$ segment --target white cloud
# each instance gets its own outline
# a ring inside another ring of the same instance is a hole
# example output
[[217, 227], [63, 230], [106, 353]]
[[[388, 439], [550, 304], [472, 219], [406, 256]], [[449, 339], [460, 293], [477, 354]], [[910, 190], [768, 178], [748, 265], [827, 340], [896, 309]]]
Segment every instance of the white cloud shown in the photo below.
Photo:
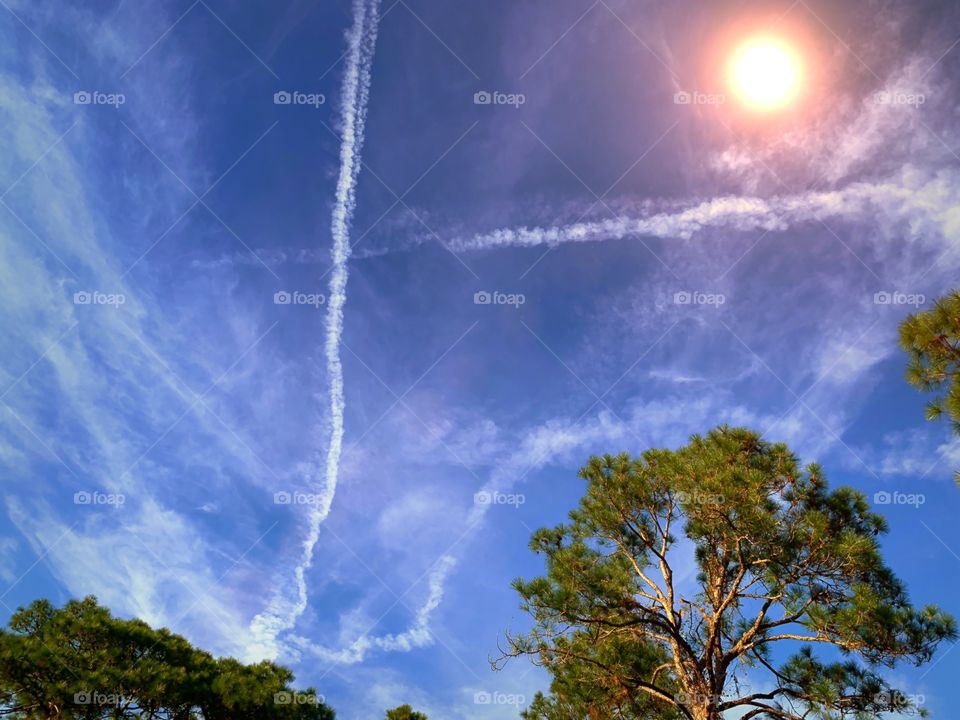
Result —
[[[234, 418], [217, 394], [196, 401], [214, 379], [244, 351], [222, 337], [193, 364], [183, 345], [196, 349], [203, 340], [184, 336], [184, 327], [152, 284], [126, 272], [132, 250], [113, 236], [113, 223], [131, 197], [103, 196], [104, 133], [95, 115], [71, 105], [72, 93], [52, 84], [43, 70], [47, 50], [37, 47], [41, 59], [27, 65], [35, 78], [0, 74], [0, 90], [6, 107], [0, 125], [9, 141], [0, 168], [6, 187], [18, 180], [4, 199], [11, 209], [0, 208], [0, 279], [10, 294], [3, 306], [0, 336], [10, 351], [3, 386], [4, 415], [0, 452], [9, 480], [5, 489], [7, 512], [36, 554], [43, 552], [56, 577], [73, 596], [92, 592], [119, 614], [137, 615], [154, 624], [167, 625], [210, 648], [233, 653], [243, 651], [245, 623], [259, 599], [234, 586], [228, 594], [218, 583], [224, 557], [238, 557], [255, 538], [210, 536], [207, 518], [196, 522], [179, 511], [234, 499], [233, 477], [261, 479], [266, 473], [243, 438], [213, 416]], [[137, 221], [143, 238], [154, 238], [154, 217], [177, 205], [169, 188], [166, 170], [150, 163], [125, 187], [135, 199], [149, 199]], [[72, 503], [73, 493], [82, 490], [122, 491], [129, 499], [120, 514], [89, 515]], [[183, 147], [192, 140], [190, 116], [178, 114], [175, 121], [145, 112], [161, 131], [149, 141], [156, 147]], [[123, 295], [126, 301], [120, 308], [74, 304], [73, 292], [94, 291]], [[243, 506], [232, 505], [233, 530], [255, 525]], [[37, 495], [38, 478], [49, 504], [30, 507], [18, 497]], [[156, 106], [164, 106], [166, 85], [150, 89]], [[216, 326], [216, 305], [203, 303]], [[88, 32], [93, 26], [79, 22], [71, 31]], [[132, 30], [126, 41], [139, 45], [141, 37]], [[184, 152], [201, 167], [202, 153]], [[138, 28], [153, 37], [157, 23]], [[77, 126], [64, 135], [75, 117]]]
[[15, 554], [19, 546], [19, 544], [15, 538], [9, 537], [2, 537], [0, 540], [0, 581], [9, 584], [14, 583], [17, 579], [16, 569], [17, 563]]
[[216, 652], [235, 655], [245, 652], [245, 619], [239, 610], [241, 590], [235, 586], [227, 589], [211, 562], [205, 542], [183, 517], [150, 500], [130, 506], [103, 509], [85, 506], [90, 514], [73, 527], [61, 521], [44, 505], [29, 506], [9, 496], [6, 504], [11, 518], [18, 529], [28, 540], [35, 554], [46, 558], [58, 578], [77, 596], [92, 594], [104, 605], [119, 612], [137, 617], [155, 626], [190, 627], [192, 638], [202, 646]]
[[868, 461], [880, 476], [886, 478], [906, 477], [914, 481], [925, 480], [941, 480], [950, 477], [960, 466], [960, 439], [950, 436], [944, 439], [945, 434], [950, 433], [946, 425], [938, 423], [922, 427], [885, 434], [879, 443], [857, 448], [857, 452]]
[[408, 491], [396, 500], [389, 501], [376, 523], [376, 528], [380, 544], [387, 549], [401, 549], [409, 544], [424, 550], [431, 547], [438, 546], [454, 531], [458, 524], [456, 514], [449, 511], [453, 498], [448, 495], [444, 495], [431, 488]]

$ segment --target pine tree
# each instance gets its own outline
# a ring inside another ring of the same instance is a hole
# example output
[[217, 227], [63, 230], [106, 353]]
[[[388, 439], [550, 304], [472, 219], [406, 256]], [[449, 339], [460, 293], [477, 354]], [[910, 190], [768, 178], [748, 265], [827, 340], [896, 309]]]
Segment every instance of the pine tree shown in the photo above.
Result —
[[133, 718], [144, 720], [236, 720], [334, 720], [334, 713], [312, 689], [297, 692], [290, 687], [294, 675], [286, 668], [266, 661], [250, 666], [229, 658], [217, 659], [191, 645], [187, 640], [164, 629], [155, 630], [142, 621], [115, 618], [91, 596], [58, 609], [43, 599], [13, 613], [7, 630], [0, 630], [0, 715], [23, 720], [54, 718], [91, 720]]
[[422, 713], [414, 711], [409, 704], [405, 704], [394, 709], [386, 711], [386, 720], [428, 720], [427, 716]]
[[[954, 291], [944, 297], [937, 300], [932, 308], [910, 316], [900, 325], [900, 345], [908, 353], [907, 381], [923, 392], [938, 392], [942, 394], [927, 405], [927, 419], [934, 420], [946, 415], [956, 434], [960, 434], [960, 291]], [[960, 485], [960, 470], [955, 477]]]
[[[635, 460], [626, 455], [593, 457], [581, 472], [587, 491], [567, 524], [535, 532], [530, 547], [546, 559], [546, 575], [514, 583], [534, 624], [528, 633], [508, 637], [510, 646], [497, 663], [521, 654], [548, 668], [555, 678], [553, 694], [528, 711], [528, 718], [556, 720], [591, 718], [684, 718], [688, 720], [720, 720], [728, 710], [744, 719], [871, 718], [882, 712], [918, 712], [907, 694], [889, 684], [879, 670], [900, 662], [925, 663], [942, 640], [956, 637], [955, 620], [935, 607], [914, 608], [902, 583], [881, 558], [879, 538], [886, 530], [884, 518], [869, 511], [864, 495], [846, 486], [830, 491], [818, 465], [803, 467], [785, 445], [765, 442], [753, 431], [721, 427], [677, 450], [648, 450]], [[699, 572], [693, 589], [685, 592], [678, 582], [676, 562], [688, 548]], [[620, 714], [612, 698], [633, 700]], [[763, 690], [752, 690], [746, 681], [761, 678]]]

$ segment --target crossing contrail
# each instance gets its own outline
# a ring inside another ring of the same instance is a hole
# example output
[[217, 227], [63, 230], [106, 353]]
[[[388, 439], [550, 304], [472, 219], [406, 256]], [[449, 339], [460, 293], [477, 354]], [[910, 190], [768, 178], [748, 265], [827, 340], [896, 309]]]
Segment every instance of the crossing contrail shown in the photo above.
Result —
[[257, 640], [258, 650], [268, 655], [277, 655], [277, 637], [281, 632], [291, 629], [307, 607], [308, 599], [305, 576], [312, 564], [321, 525], [328, 515], [336, 492], [344, 431], [344, 387], [340, 354], [349, 260], [351, 252], [350, 231], [356, 203], [356, 187], [361, 165], [361, 156], [371, 81], [371, 70], [378, 30], [380, 0], [353, 0], [354, 20], [348, 35], [347, 62], [341, 96], [341, 130], [340, 167], [331, 222], [332, 240], [332, 268], [330, 274], [324, 349], [329, 380], [330, 433], [325, 464], [325, 483], [308, 515], [308, 532], [302, 546], [302, 555], [295, 570], [296, 598], [294, 602], [280, 593], [275, 595], [268, 608], [253, 620], [250, 628]]
[[601, 220], [587, 220], [564, 225], [503, 228], [466, 237], [456, 237], [447, 242], [447, 247], [454, 252], [467, 252], [506, 247], [526, 247], [644, 237], [687, 239], [708, 228], [724, 228], [737, 231], [768, 230], [783, 230], [800, 223], [841, 217], [860, 217], [882, 210], [887, 214], [906, 215], [923, 212], [930, 213], [930, 209], [916, 199], [917, 192], [936, 192], [937, 181], [932, 181], [918, 190], [901, 186], [897, 182], [855, 183], [838, 190], [822, 192], [810, 192], [766, 198], [756, 197], [722, 196], [680, 207], [657, 211], [642, 207], [638, 213]]
[[[507, 227], [471, 234], [456, 230], [431, 232], [407, 237], [391, 237], [389, 246], [368, 247], [353, 255], [353, 259], [374, 258], [393, 253], [410, 251], [446, 236], [441, 243], [455, 253], [479, 252], [508, 247], [529, 247], [651, 238], [687, 240], [709, 229], [722, 229], [735, 232], [782, 231], [807, 223], [835, 220], [865, 220], [875, 223], [907, 222], [912, 223], [930, 223], [933, 230], [956, 235], [956, 197], [960, 189], [960, 172], [943, 170], [930, 178], [916, 172], [869, 182], [857, 182], [833, 190], [759, 197], [729, 195], [690, 201], [649, 200], [638, 202], [618, 216], [605, 219], [584, 219], [577, 222]], [[281, 254], [278, 262], [317, 263], [318, 255], [293, 250]], [[247, 252], [215, 261], [211, 266], [235, 263], [260, 263]], [[268, 257], [269, 250], [257, 250], [259, 256]]]

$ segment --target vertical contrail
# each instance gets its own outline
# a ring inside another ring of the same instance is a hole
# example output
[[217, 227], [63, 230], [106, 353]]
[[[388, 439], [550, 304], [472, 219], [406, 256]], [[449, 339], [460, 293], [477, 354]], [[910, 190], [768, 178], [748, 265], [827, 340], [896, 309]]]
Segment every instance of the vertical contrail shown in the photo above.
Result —
[[331, 225], [333, 243], [326, 325], [325, 352], [329, 383], [330, 421], [331, 429], [325, 467], [325, 485], [318, 503], [311, 507], [308, 535], [304, 542], [302, 560], [296, 571], [298, 595], [297, 616], [306, 608], [307, 596], [304, 574], [311, 565], [321, 523], [329, 513], [336, 491], [344, 430], [344, 390], [340, 350], [351, 244], [349, 234], [356, 203], [356, 186], [361, 165], [360, 154], [362, 150], [371, 79], [371, 69], [378, 28], [380, 0], [354, 0], [355, 19], [351, 34], [348, 65], [341, 97], [342, 102], [340, 169]]
[[344, 389], [340, 350], [351, 247], [349, 234], [356, 204], [356, 187], [359, 174], [371, 80], [371, 69], [378, 30], [380, 0], [353, 0], [354, 22], [348, 34], [347, 64], [341, 94], [341, 131], [340, 168], [331, 222], [332, 240], [332, 269], [330, 275], [324, 350], [329, 380], [330, 434], [325, 466], [325, 484], [316, 504], [310, 506], [308, 534], [304, 541], [301, 559], [295, 571], [297, 594], [296, 603], [289, 603], [280, 592], [267, 609], [252, 621], [251, 630], [257, 637], [262, 652], [271, 656], [277, 653], [276, 638], [280, 632], [292, 628], [307, 606], [308, 599], [305, 576], [312, 563], [321, 525], [328, 515], [336, 492], [344, 429]]

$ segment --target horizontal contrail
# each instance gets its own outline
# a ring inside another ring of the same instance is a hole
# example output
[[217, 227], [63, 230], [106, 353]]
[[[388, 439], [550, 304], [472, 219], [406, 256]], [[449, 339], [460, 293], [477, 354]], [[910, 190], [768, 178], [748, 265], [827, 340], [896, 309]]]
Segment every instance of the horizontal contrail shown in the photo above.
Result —
[[859, 217], [879, 204], [890, 210], [922, 209], [916, 201], [918, 191], [895, 183], [855, 183], [836, 191], [803, 193], [770, 198], [725, 196], [674, 209], [647, 212], [603, 220], [578, 222], [565, 225], [505, 228], [466, 237], [455, 238], [447, 243], [448, 248], [456, 252], [466, 252], [506, 247], [525, 247], [643, 237], [687, 239], [708, 228], [725, 228], [738, 231], [765, 230], [772, 231], [785, 229], [797, 223], [847, 216]]
[[[684, 203], [645, 202], [615, 218], [544, 226], [519, 226], [470, 235], [456, 235], [442, 243], [453, 252], [473, 252], [506, 247], [528, 247], [637, 238], [688, 239], [707, 229], [716, 228], [737, 231], [778, 231], [807, 222], [835, 219], [884, 220], [924, 219], [932, 221], [944, 231], [950, 232], [952, 213], [956, 213], [956, 198], [960, 191], [960, 173], [945, 170], [920, 182], [909, 183], [898, 177], [876, 182], [860, 182], [830, 192], [808, 192], [767, 198], [728, 196]], [[392, 238], [389, 246], [367, 247], [353, 253], [353, 259], [374, 258], [398, 252], [409, 251], [449, 235], [438, 229], [437, 233]], [[296, 247], [274, 252], [276, 263], [311, 264], [321, 261], [317, 254]], [[206, 265], [213, 266], [259, 262], [247, 253], [222, 258]], [[268, 257], [269, 250], [257, 250], [258, 255]]]

